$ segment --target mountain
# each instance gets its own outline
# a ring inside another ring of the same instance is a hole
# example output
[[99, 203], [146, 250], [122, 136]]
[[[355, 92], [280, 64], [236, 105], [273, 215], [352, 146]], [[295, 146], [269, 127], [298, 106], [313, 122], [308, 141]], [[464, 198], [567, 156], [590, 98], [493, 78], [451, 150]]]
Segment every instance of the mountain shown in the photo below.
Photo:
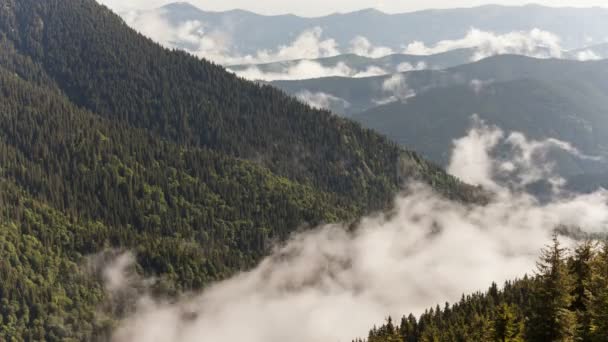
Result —
[[[292, 81], [332, 77], [361, 78], [396, 74], [416, 70], [443, 70], [477, 61], [481, 59], [476, 48], [459, 48], [436, 54], [422, 55], [392, 54], [376, 58], [367, 57], [354, 54], [342, 54], [337, 56], [314, 59], [300, 59], [258, 64], [227, 65], [227, 69], [245, 78], [264, 81]], [[562, 52], [561, 59], [584, 61], [605, 59], [608, 55], [608, 44], [601, 44], [580, 49]], [[539, 54], [536, 58], [551, 56], [550, 52], [542, 52], [542, 46], [533, 50]], [[281, 87], [288, 89], [293, 88], [284, 83], [279, 83]], [[503, 53], [491, 53], [487, 55], [506, 55]]]
[[608, 84], [606, 80], [608, 66], [605, 61], [591, 62], [580, 62], [557, 60], [540, 60], [517, 56], [500, 56], [447, 70], [453, 80], [463, 80], [458, 84], [430, 88], [405, 101], [398, 101], [375, 107], [363, 112], [353, 115], [353, 119], [388, 136], [402, 145], [417, 149], [425, 156], [443, 165], [447, 163], [450, 142], [466, 133], [470, 125], [470, 117], [475, 114], [488, 123], [499, 127], [508, 132], [517, 131], [537, 140], [554, 138], [569, 142], [588, 156], [599, 156], [603, 160], [583, 159], [564, 153], [558, 156], [557, 170], [564, 176], [592, 173], [601, 173], [605, 170], [608, 153], [608, 114], [606, 110], [608, 103]]
[[[576, 49], [588, 45], [590, 39], [594, 42], [603, 42], [608, 28], [608, 10], [600, 8], [556, 8], [533, 5], [510, 7], [491, 5], [472, 8], [432, 10], [398, 14], [388, 14], [375, 10], [365, 10], [348, 13], [339, 13], [321, 17], [307, 18], [290, 15], [264, 16], [241, 10], [221, 12], [210, 12], [199, 9], [187, 3], [173, 3], [158, 9], [154, 13], [169, 22], [175, 28], [187, 22], [200, 22], [204, 31], [221, 33], [228, 38], [230, 49], [243, 55], [253, 54], [261, 50], [273, 50], [281, 46], [289, 45], [302, 32], [318, 27], [323, 28], [323, 37], [334, 39], [339, 47], [347, 48], [356, 37], [361, 36], [366, 38], [375, 45], [388, 47], [396, 51], [401, 51], [404, 45], [417, 41], [431, 45], [443, 40], [454, 40], [463, 38], [472, 27], [482, 30], [502, 34], [514, 31], [529, 31], [535, 28], [551, 32], [561, 37], [564, 50]], [[185, 41], [175, 43], [179, 47], [185, 47], [189, 44]]]
[[[425, 70], [363, 78], [332, 77], [297, 81], [275, 81], [270, 83], [289, 93], [306, 100], [306, 94], [324, 94], [348, 103], [341, 113], [389, 137], [403, 146], [417, 150], [426, 157], [441, 165], [447, 165], [452, 141], [466, 134], [471, 124], [470, 119], [474, 113], [490, 124], [497, 125], [507, 132], [519, 131], [536, 140], [554, 138], [570, 142], [588, 156], [602, 156], [603, 161], [573, 157], [566, 153], [558, 153], [558, 171], [566, 177], [604, 173], [608, 151], [607, 113], [608, 101], [608, 63], [602, 60], [583, 62], [559, 59], [538, 59], [513, 55], [500, 55], [443, 70]], [[314, 103], [315, 98], [309, 98], [310, 103]]]
[[348, 54], [316, 59], [302, 59], [260, 64], [248, 64], [227, 66], [227, 69], [247, 78], [252, 72], [267, 74], [268, 80], [274, 81], [283, 77], [287, 80], [319, 78], [313, 74], [305, 73], [291, 76], [291, 71], [308, 63], [314, 63], [331, 70], [325, 72], [331, 74], [333, 69], [336, 74], [347, 77], [351, 76], [356, 77], [375, 76], [383, 74], [393, 74], [418, 69], [444, 69], [471, 62], [475, 52], [473, 49], [458, 49], [432, 55], [417, 55], [393, 54], [377, 58], [366, 57], [353, 54]]
[[434, 88], [466, 83], [470, 81], [459, 74], [438, 70], [422, 70], [403, 73], [360, 78], [342, 77], [328, 77], [315, 79], [271, 81], [270, 84], [298, 98], [302, 93], [324, 94], [338, 98], [348, 104], [339, 114], [350, 116], [378, 106], [380, 104], [393, 101]]
[[[375, 107], [395, 93], [409, 91], [418, 94], [434, 88], [454, 85], [469, 84], [473, 82], [505, 81], [530, 78], [553, 82], [578, 79], [584, 81], [586, 76], [589, 80], [588, 87], [583, 88], [591, 92], [596, 92], [593, 87], [603, 90], [607, 88], [603, 78], [606, 72], [603, 68], [595, 66], [605, 65], [602, 61], [591, 61], [587, 63], [581, 63], [575, 60], [559, 59], [540, 59], [514, 55], [497, 55], [471, 63], [466, 63], [442, 70], [417, 70], [393, 74], [354, 78], [338, 76], [296, 80], [277, 80], [268, 83], [294, 95], [304, 92], [320, 93], [333, 96], [346, 101], [349, 105], [341, 114], [352, 115]], [[396, 78], [402, 78], [401, 82], [389, 83]], [[555, 72], [563, 68], [564, 72]]]
[[118, 16], [91, 0], [0, 0], [0, 204], [0, 340], [91, 341], [109, 336], [114, 320], [129, 310], [130, 298], [115, 298], [104, 289], [103, 267], [113, 254], [131, 251], [136, 255], [136, 272], [159, 279], [152, 292], [170, 296], [200, 288], [256, 264], [274, 243], [290, 236], [294, 231], [325, 222], [352, 221], [365, 212], [384, 209], [405, 180], [414, 179], [428, 183], [447, 196], [464, 201], [480, 200], [479, 191], [460, 182], [412, 152], [404, 150], [380, 135], [325, 111], [315, 110], [273, 88], [241, 80], [220, 67], [182, 52], [166, 50], [129, 28]]
[[[608, 123], [608, 116], [604, 113], [597, 113], [600, 108], [582, 101], [571, 101], [560, 90], [548, 84], [535, 80], [526, 79], [488, 84], [480, 92], [468, 85], [437, 88], [410, 99], [406, 103], [396, 102], [374, 108], [353, 117], [364, 125], [382, 132], [404, 146], [420, 149], [423, 155], [444, 165], [449, 162], [448, 148], [453, 140], [465, 135], [471, 124], [470, 118], [475, 114], [488, 123], [499, 127], [508, 132], [517, 131], [538, 140], [542, 139], [555, 138], [573, 143], [578, 148], [588, 154], [606, 156], [608, 144], [605, 128]], [[600, 172], [606, 164], [591, 160], [582, 160], [565, 152], [559, 164], [559, 172], [566, 175], [590, 172]]]

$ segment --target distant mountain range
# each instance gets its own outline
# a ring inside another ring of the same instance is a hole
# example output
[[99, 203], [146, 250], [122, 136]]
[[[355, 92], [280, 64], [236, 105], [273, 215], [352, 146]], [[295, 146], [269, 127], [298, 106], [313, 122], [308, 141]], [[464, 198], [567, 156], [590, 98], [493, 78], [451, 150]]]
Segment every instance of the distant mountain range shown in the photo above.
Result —
[[470, 127], [472, 114], [476, 114], [490, 124], [496, 125], [507, 131], [519, 131], [534, 139], [554, 138], [570, 142], [587, 155], [602, 156], [603, 160], [583, 159], [565, 153], [557, 154], [557, 170], [564, 176], [606, 172], [608, 153], [608, 61], [593, 61], [585, 62], [551, 59], [537, 59], [520, 56], [506, 55], [488, 58], [478, 62], [441, 70], [414, 71], [400, 74], [365, 78], [345, 78], [335, 77], [296, 81], [277, 81], [271, 83], [294, 95], [301, 97], [304, 91], [314, 94], [324, 94], [343, 100], [345, 113], [366, 126], [385, 134], [400, 144], [416, 149], [430, 159], [443, 165], [447, 165], [451, 143], [455, 139], [464, 135]]
[[[391, 74], [419, 69], [443, 69], [471, 62], [475, 53], [474, 49], [466, 49], [462, 48], [436, 54], [426, 55], [391, 54], [386, 56], [374, 58], [352, 54], [346, 54], [330, 57], [315, 59], [301, 59], [259, 64], [247, 64], [228, 66], [228, 69], [242, 76], [252, 79], [265, 76], [264, 80], [273, 80], [282, 79], [286, 80], [318, 78], [323, 73], [335, 76], [354, 77], [377, 76], [385, 74]], [[307, 63], [314, 63], [324, 68], [318, 75], [315, 71], [305, 67]], [[304, 71], [311, 71], [308, 75], [303, 72], [299, 72], [299, 67]]]
[[[246, 64], [227, 66], [228, 69], [248, 79], [269, 81], [286, 80], [297, 80], [319, 78], [334, 76], [343, 77], [353, 77], [360, 78], [387, 75], [415, 70], [422, 70], [426, 69], [439, 70], [470, 63], [480, 59], [476, 48], [459, 48], [444, 52], [427, 55], [393, 54], [375, 58], [351, 54], [345, 54], [329, 57], [314, 59], [299, 59], [257, 64]], [[560, 58], [565, 59], [584, 61], [604, 59], [608, 57], [608, 43], [562, 52]], [[535, 49], [537, 56], [545, 58], [551, 57], [550, 53], [543, 51], [543, 47], [539, 47]]]
[[[555, 8], [532, 5], [513, 7], [491, 5], [464, 9], [429, 10], [402, 14], [388, 14], [372, 9], [342, 14], [335, 14], [314, 18], [307, 18], [290, 15], [265, 16], [241, 10], [235, 10], [223, 12], [210, 12], [202, 10], [188, 3], [181, 2], [165, 5], [154, 12], [174, 26], [178, 26], [188, 22], [199, 22], [206, 32], [220, 32], [229, 38], [229, 48], [242, 54], [253, 54], [261, 50], [271, 50], [281, 46], [288, 45], [303, 32], [317, 27], [322, 29], [324, 37], [333, 39], [344, 50], [356, 37], [365, 37], [375, 45], [387, 47], [401, 52], [406, 44], [418, 41], [428, 45], [444, 40], [453, 40], [463, 38], [471, 28], [502, 34], [515, 31], [527, 31], [538, 29], [550, 32], [560, 37], [562, 46], [566, 50], [576, 49], [584, 46], [603, 43], [607, 37], [608, 27], [608, 10], [600, 8]], [[183, 41], [174, 44], [187, 48], [189, 42]]]

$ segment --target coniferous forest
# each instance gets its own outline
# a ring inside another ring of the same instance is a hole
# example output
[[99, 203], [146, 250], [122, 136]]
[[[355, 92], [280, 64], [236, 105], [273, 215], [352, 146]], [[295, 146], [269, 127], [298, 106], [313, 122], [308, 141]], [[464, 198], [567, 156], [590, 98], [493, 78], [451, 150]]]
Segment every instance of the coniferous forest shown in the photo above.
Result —
[[403, 316], [398, 322], [389, 317], [384, 325], [372, 329], [365, 341], [373, 342], [446, 341], [495, 341], [499, 342], [536, 341], [608, 341], [608, 242], [601, 243], [589, 242], [582, 243], [573, 250], [566, 249], [555, 239], [553, 243], [545, 248], [537, 264], [537, 270], [532, 276], [505, 283], [500, 289], [495, 283], [484, 293], [477, 293], [465, 296], [457, 303], [437, 307], [426, 311], [419, 318], [413, 315]]
[[[275, 88], [236, 77], [222, 67], [183, 52], [166, 49], [128, 27], [116, 14], [93, 0], [0, 0], [0, 341], [108, 341], [127, 304], [110, 301], [95, 260], [109, 252], [130, 251], [136, 256], [135, 269], [141, 276], [155, 278], [154, 293], [170, 298], [202, 289], [217, 281], [253, 267], [276, 245], [298, 232], [326, 223], [341, 222], [354, 223], [363, 215], [388, 208], [407, 180], [422, 182], [452, 200], [467, 203], [484, 203], [487, 195], [482, 189], [465, 184], [412, 151], [405, 150], [383, 136], [356, 123], [302, 103]], [[366, 341], [604, 341], [608, 340], [608, 245], [584, 244], [569, 252], [556, 242], [543, 252], [535, 275], [490, 288], [487, 292], [464, 296], [459, 303], [431, 309], [419, 317], [411, 315], [372, 329]]]
[[378, 134], [326, 112], [313, 109], [268, 86], [261, 86], [235, 77], [218, 66], [177, 51], [166, 50], [127, 27], [119, 17], [92, 0], [0, 0], [0, 341], [90, 341], [107, 339], [114, 323], [114, 308], [104, 307], [105, 294], [100, 276], [92, 276], [86, 266], [90, 257], [108, 250], [130, 250], [137, 256], [137, 269], [141, 274], [160, 278], [157, 291], [169, 296], [203, 287], [256, 264], [276, 242], [286, 239], [292, 232], [326, 222], [351, 221], [365, 213], [385, 207], [407, 177], [424, 181], [447, 195], [462, 200], [476, 199], [478, 190], [456, 180], [411, 152], [405, 151]]

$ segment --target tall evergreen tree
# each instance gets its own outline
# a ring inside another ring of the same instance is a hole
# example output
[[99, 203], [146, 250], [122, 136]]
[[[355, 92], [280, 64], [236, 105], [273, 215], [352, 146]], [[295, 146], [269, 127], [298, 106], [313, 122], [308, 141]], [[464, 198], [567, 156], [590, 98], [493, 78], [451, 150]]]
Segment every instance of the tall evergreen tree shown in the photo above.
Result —
[[493, 341], [500, 342], [523, 342], [523, 323], [519, 315], [515, 306], [504, 303], [497, 307], [492, 326], [492, 335]]
[[590, 290], [589, 288], [592, 275], [591, 263], [594, 255], [594, 243], [590, 241], [586, 241], [577, 247], [573, 258], [570, 264], [570, 270], [574, 278], [573, 299], [571, 310], [575, 312], [577, 320], [576, 339], [578, 341], [586, 342], [591, 341], [591, 319], [590, 312], [587, 307], [589, 302]]
[[593, 273], [590, 286], [591, 292], [589, 302], [590, 315], [592, 320], [592, 341], [597, 342], [604, 341], [608, 341], [608, 241], [604, 241], [601, 249], [592, 262], [592, 271]]
[[562, 247], [556, 234], [553, 239], [553, 244], [542, 251], [540, 260], [537, 264], [539, 279], [535, 290], [531, 315], [527, 333], [528, 341], [558, 341], [563, 342], [574, 341], [576, 326], [576, 315], [570, 310], [573, 300], [572, 291], [575, 286], [566, 264], [566, 249]]

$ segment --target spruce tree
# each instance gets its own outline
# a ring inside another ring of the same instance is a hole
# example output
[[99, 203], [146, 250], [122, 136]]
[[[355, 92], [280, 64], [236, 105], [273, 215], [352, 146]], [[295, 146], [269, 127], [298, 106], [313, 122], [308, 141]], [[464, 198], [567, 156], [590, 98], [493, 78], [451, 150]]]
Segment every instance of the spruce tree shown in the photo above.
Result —
[[592, 275], [591, 263], [594, 255], [594, 244], [590, 241], [586, 241], [576, 248], [574, 257], [571, 262], [570, 267], [571, 272], [574, 277], [573, 300], [571, 310], [575, 312], [577, 317], [576, 340], [583, 342], [591, 341], [591, 317], [588, 308], [590, 292], [589, 288]]
[[567, 250], [561, 246], [555, 234], [552, 246], [547, 246], [542, 252], [540, 260], [537, 264], [538, 272], [538, 282], [535, 290], [532, 309], [527, 327], [527, 339], [531, 341], [574, 341], [576, 326], [576, 315], [570, 310], [573, 300], [572, 292], [574, 287], [573, 280], [569, 272], [565, 261]]
[[517, 312], [517, 310], [514, 306], [503, 303], [497, 307], [492, 326], [492, 337], [493, 341], [502, 342], [522, 342], [523, 324]]
[[603, 243], [602, 248], [591, 263], [592, 267], [591, 292], [589, 302], [589, 307], [592, 324], [592, 341], [597, 342], [604, 341], [608, 341], [608, 241]]

